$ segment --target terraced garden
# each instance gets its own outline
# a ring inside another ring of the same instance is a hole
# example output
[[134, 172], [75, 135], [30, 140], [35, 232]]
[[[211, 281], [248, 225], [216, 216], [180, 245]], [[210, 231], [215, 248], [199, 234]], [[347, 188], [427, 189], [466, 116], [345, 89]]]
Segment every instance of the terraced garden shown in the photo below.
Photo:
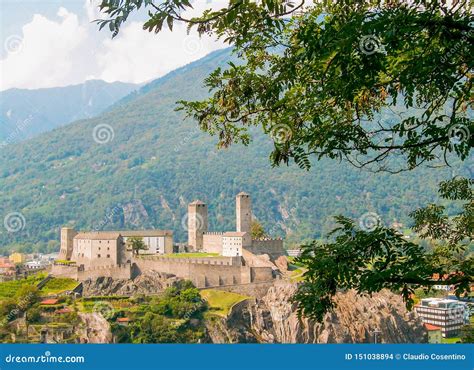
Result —
[[235, 293], [211, 289], [201, 290], [201, 297], [208, 302], [209, 308], [209, 314], [214, 314], [222, 317], [226, 317], [230, 312], [231, 308], [236, 304], [250, 297], [245, 296]]

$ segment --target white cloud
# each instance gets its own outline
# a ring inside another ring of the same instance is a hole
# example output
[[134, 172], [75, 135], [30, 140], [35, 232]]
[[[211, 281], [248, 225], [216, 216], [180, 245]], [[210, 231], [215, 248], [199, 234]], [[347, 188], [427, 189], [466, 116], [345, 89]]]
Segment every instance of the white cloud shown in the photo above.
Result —
[[198, 59], [215, 50], [218, 45], [208, 37], [200, 37], [193, 33], [187, 36], [185, 26], [176, 26], [172, 32], [166, 30], [158, 34], [143, 32], [141, 23], [133, 22], [126, 26], [114, 40], [104, 40], [104, 50], [98, 56], [99, 65], [102, 71], [100, 78], [108, 81], [117, 80], [135, 82], [142, 82], [165, 73], [177, 67]]
[[101, 2], [100, 0], [85, 0], [84, 8], [85, 8], [87, 16], [87, 19], [91, 22], [98, 19], [102, 18], [102, 14], [99, 9], [98, 6]]
[[50, 20], [39, 14], [35, 14], [30, 22], [23, 26], [21, 35], [12, 35], [18, 44], [11, 48], [5, 44], [8, 53], [4, 59], [0, 61], [0, 68], [2, 72], [1, 89], [12, 87], [29, 88], [36, 88], [61, 84], [61, 80], [69, 83], [78, 82], [73, 76], [75, 72], [76, 62], [73, 57], [77, 48], [87, 41], [87, 30], [79, 24], [78, 17], [74, 14], [70, 13], [64, 8], [59, 8], [57, 15], [61, 20], [57, 21]]
[[[194, 33], [188, 36], [184, 25], [176, 25], [173, 31], [165, 30], [159, 34], [150, 33], [142, 29], [142, 23], [133, 20], [125, 24], [117, 37], [113, 39], [108, 31], [99, 32], [97, 24], [90, 22], [101, 17], [96, 5], [98, 0], [85, 0], [83, 17], [73, 13], [62, 7], [57, 12], [58, 19], [49, 19], [42, 15], [36, 13], [30, 22], [23, 26], [21, 35], [10, 35], [5, 42], [7, 54], [0, 62], [1, 77], [0, 82], [0, 90], [11, 88], [35, 88], [61, 86], [80, 83], [88, 79], [103, 79], [110, 82], [117, 81], [140, 83], [156, 78], [172, 70], [204, 56], [210, 52], [224, 46], [221, 42], [217, 42], [206, 36], [200, 38]], [[211, 4], [205, 1], [193, 2], [195, 9], [187, 13], [188, 17], [210, 7], [220, 7], [227, 1], [215, 1]]]

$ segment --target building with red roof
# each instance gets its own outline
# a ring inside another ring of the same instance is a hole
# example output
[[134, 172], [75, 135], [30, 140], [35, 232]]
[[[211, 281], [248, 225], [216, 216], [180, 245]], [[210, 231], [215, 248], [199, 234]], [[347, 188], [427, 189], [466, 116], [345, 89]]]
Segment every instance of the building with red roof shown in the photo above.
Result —
[[427, 331], [428, 335], [428, 343], [441, 343], [442, 341], [442, 328], [431, 324], [425, 323], [424, 326]]

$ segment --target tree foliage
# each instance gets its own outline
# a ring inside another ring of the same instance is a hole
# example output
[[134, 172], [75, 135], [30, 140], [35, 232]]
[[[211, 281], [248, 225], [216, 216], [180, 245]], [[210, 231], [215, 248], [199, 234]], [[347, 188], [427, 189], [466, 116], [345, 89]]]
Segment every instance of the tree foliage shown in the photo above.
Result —
[[[222, 9], [207, 11], [189, 20], [185, 15], [192, 3], [184, 0], [148, 1], [104, 0], [100, 7], [110, 18], [98, 22], [102, 27], [107, 26], [116, 35], [130, 13], [143, 6], [150, 9], [150, 17], [143, 28], [159, 33], [166, 24], [172, 30], [174, 22], [186, 22], [189, 28], [196, 27], [199, 33], [212, 33], [232, 45], [240, 60], [210, 74], [205, 82], [211, 93], [210, 99], [198, 101], [180, 101], [180, 109], [196, 119], [203, 130], [218, 137], [220, 147], [227, 147], [237, 142], [247, 145], [251, 139], [249, 128], [257, 125], [274, 140], [274, 147], [270, 157], [274, 165], [295, 161], [300, 167], [308, 169], [312, 166], [311, 157], [345, 160], [358, 167], [393, 172], [414, 168], [424, 163], [435, 165], [468, 158], [474, 141], [473, 109], [474, 26], [473, 3], [465, 1], [453, 2], [420, 0], [410, 1], [314, 1], [266, 0], [262, 1], [232, 0]], [[444, 206], [432, 204], [413, 213], [414, 230], [433, 244], [432, 250], [407, 240], [395, 230], [379, 225], [372, 230], [359, 230], [354, 222], [342, 216], [337, 218], [340, 226], [333, 231], [328, 242], [312, 242], [304, 246], [300, 261], [308, 266], [304, 281], [295, 297], [301, 313], [320, 319], [333, 305], [332, 297], [338, 290], [354, 288], [361, 293], [371, 293], [386, 288], [401, 292], [409, 307], [413, 304], [411, 295], [416, 287], [429, 287], [437, 283], [454, 285], [458, 295], [467, 291], [473, 275], [473, 261], [468, 246], [472, 239], [472, 193], [469, 180], [456, 179], [441, 184], [440, 195], [447, 200], [465, 202], [458, 216], [446, 215]], [[441, 277], [438, 282], [433, 279], [434, 273]], [[404, 165], [392, 158], [401, 157]]]
[[460, 336], [462, 344], [463, 343], [474, 343], [474, 325], [465, 325], [461, 330], [461, 336]]
[[263, 226], [259, 221], [253, 220], [251, 226], [251, 233], [252, 239], [257, 239], [265, 237], [267, 235]]
[[[162, 295], [157, 297], [152, 298], [146, 297], [144, 303], [140, 309], [127, 314], [133, 318], [132, 323], [127, 328], [116, 324], [113, 325], [113, 330], [116, 340], [120, 343], [130, 342], [135, 343], [191, 343], [198, 342], [204, 336], [203, 319], [202, 313], [207, 309], [206, 303], [201, 299], [199, 291], [190, 281], [178, 281], [174, 286], [168, 287]], [[196, 324], [191, 324], [192, 319], [198, 322]]]
[[[443, 197], [453, 196], [464, 201], [465, 212], [451, 220], [443, 214], [439, 207], [434, 205], [416, 211], [411, 215], [415, 218], [414, 229], [419, 231], [421, 236], [432, 241], [433, 247], [429, 252], [418, 243], [407, 240], [405, 236], [393, 229], [379, 225], [373, 230], [365, 230], [348, 218], [340, 216], [336, 218], [340, 226], [332, 232], [333, 240], [329, 242], [313, 242], [303, 246], [301, 256], [295, 260], [307, 267], [303, 282], [294, 298], [299, 304], [299, 313], [321, 320], [326, 312], [333, 308], [333, 297], [339, 290], [355, 289], [360, 293], [374, 293], [386, 288], [396, 292], [400, 292], [409, 309], [413, 307], [415, 290], [422, 287], [428, 290], [434, 285], [451, 285], [457, 295], [469, 294], [474, 272], [474, 257], [469, 249], [474, 233], [472, 210], [474, 203], [472, 188], [466, 187], [470, 183], [464, 179], [454, 179], [441, 185], [441, 193]], [[448, 188], [450, 193], [444, 193]], [[436, 212], [432, 214], [434, 207]]]
[[[198, 121], [202, 129], [219, 137], [219, 143], [223, 148], [237, 141], [248, 145], [250, 138], [248, 128], [253, 125], [259, 126], [274, 139], [275, 146], [271, 156], [273, 164], [288, 163], [291, 158], [304, 168], [310, 168], [310, 155], [348, 160], [354, 165], [399, 172], [386, 161], [391, 155], [403, 155], [410, 169], [422, 163], [448, 159], [450, 154], [463, 159], [467, 158], [474, 139], [470, 134], [474, 129], [469, 113], [473, 105], [472, 94], [474, 51], [474, 26], [473, 5], [469, 2], [459, 2], [449, 5], [442, 1], [417, 0], [412, 2], [399, 1], [383, 2], [379, 0], [335, 2], [331, 1], [299, 2], [284, 0], [253, 1], [231, 0], [223, 9], [206, 11], [198, 17], [187, 19], [184, 14], [191, 6], [190, 1], [171, 0], [155, 5], [153, 1], [126, 1], [104, 0], [100, 7], [111, 18], [100, 21], [102, 27], [108, 24], [115, 34], [131, 12], [143, 6], [150, 8], [150, 18], [144, 25], [145, 29], [159, 33], [166, 24], [171, 30], [174, 22], [186, 22], [189, 28], [196, 27], [200, 33], [213, 33], [235, 47], [236, 52], [245, 61], [241, 64], [230, 63], [227, 69], [218, 68], [206, 79], [206, 86], [214, 93], [207, 101], [181, 102], [181, 108]], [[393, 116], [387, 120], [381, 118], [380, 113], [389, 110]]]
[[144, 243], [143, 238], [139, 237], [129, 237], [126, 242], [127, 246], [132, 252], [132, 254], [137, 255], [139, 254], [141, 250], [147, 250], [148, 246]]

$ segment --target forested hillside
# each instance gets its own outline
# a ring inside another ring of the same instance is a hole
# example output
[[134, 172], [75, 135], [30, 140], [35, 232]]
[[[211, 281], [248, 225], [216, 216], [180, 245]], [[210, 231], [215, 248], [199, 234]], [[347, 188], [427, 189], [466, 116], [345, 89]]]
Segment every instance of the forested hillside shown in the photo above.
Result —
[[110, 83], [98, 80], [91, 80], [78, 85], [33, 90], [21, 89], [11, 89], [0, 92], [0, 112], [1, 116], [0, 127], [0, 143], [11, 144], [24, 140], [74, 121], [95, 116], [103, 111], [115, 102], [140, 86], [134, 84], [118, 82]]
[[57, 248], [57, 243], [47, 243], [52, 240], [59, 241], [59, 227], [66, 225], [82, 229], [155, 228], [174, 229], [176, 241], [186, 241], [186, 231], [183, 226], [188, 202], [198, 198], [208, 203], [210, 212], [210, 228], [216, 231], [234, 228], [234, 197], [240, 190], [252, 194], [254, 214], [271, 234], [288, 237], [289, 244], [308, 238], [318, 238], [333, 226], [332, 216], [338, 213], [357, 218], [368, 212], [376, 212], [386, 225], [398, 220], [407, 226], [409, 212], [436, 199], [437, 182], [463, 171], [458, 169], [418, 170], [396, 175], [368, 173], [336, 161], [326, 160], [316, 163], [309, 172], [295, 166], [272, 168], [268, 159], [272, 144], [271, 140], [254, 130], [251, 146], [245, 147], [236, 145], [227, 150], [217, 152], [215, 145], [217, 139], [199, 131], [193, 120], [183, 120], [183, 113], [175, 111], [177, 99], [200, 99], [208, 93], [202, 87], [202, 81], [217, 65], [224, 65], [229, 58], [229, 51], [223, 50], [176, 71], [144, 87], [96, 118], [78, 121], [18, 145], [11, 145], [0, 150], [0, 219], [14, 212], [20, 212], [25, 222], [13, 231], [0, 224], [0, 253], [15, 249], [44, 251]]

